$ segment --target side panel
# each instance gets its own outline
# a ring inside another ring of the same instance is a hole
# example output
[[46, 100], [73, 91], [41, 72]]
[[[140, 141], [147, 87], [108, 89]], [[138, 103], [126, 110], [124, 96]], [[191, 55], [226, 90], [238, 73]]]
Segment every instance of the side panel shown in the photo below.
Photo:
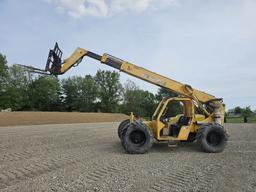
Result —
[[156, 138], [157, 132], [157, 127], [156, 123], [157, 125], [156, 120], [152, 120], [154, 121], [145, 121], [144, 123], [151, 129], [153, 133], [155, 138]]
[[187, 140], [188, 136], [190, 132], [190, 130], [192, 126], [191, 125], [189, 126], [182, 126], [180, 129], [179, 135], [178, 136], [178, 140]]

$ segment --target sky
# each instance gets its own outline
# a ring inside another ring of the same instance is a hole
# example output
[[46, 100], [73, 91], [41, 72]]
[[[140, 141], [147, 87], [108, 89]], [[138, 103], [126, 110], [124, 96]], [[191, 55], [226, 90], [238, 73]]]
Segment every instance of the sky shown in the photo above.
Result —
[[[0, 52], [6, 55], [9, 64], [18, 63], [44, 68], [49, 49], [53, 48], [55, 42], [59, 43], [65, 58], [69, 56], [78, 46], [99, 54], [108, 53], [183, 83], [189, 84], [193, 87], [224, 99], [227, 109], [237, 106], [245, 107], [250, 105], [252, 109], [256, 109], [256, 4], [256, 0], [35, 0], [0, 0]], [[62, 78], [77, 75], [95, 74], [98, 69], [115, 70], [86, 57], [79, 66], [67, 72]], [[128, 78], [133, 81], [141, 88], [155, 93], [158, 87], [121, 73], [121, 80], [124, 84]]]

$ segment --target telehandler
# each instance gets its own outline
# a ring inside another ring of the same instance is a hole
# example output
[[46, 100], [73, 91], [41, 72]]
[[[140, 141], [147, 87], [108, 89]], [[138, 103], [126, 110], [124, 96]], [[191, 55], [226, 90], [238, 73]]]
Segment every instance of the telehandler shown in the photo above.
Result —
[[[215, 153], [223, 151], [227, 142], [228, 133], [224, 127], [224, 120], [225, 106], [222, 99], [193, 88], [189, 85], [181, 83], [148, 70], [118, 58], [105, 53], [101, 55], [88, 51], [82, 48], [77, 48], [70, 57], [62, 61], [62, 52], [56, 42], [54, 49], [50, 50], [47, 61], [45, 71], [57, 76], [65, 73], [72, 67], [77, 66], [82, 60], [86, 56], [97, 60], [104, 64], [143, 80], [173, 92], [177, 93], [177, 97], [164, 98], [159, 104], [152, 117], [151, 121], [144, 121], [140, 119], [136, 119], [132, 112], [130, 118], [121, 122], [118, 128], [118, 135], [121, 141], [123, 147], [126, 152], [132, 154], [142, 154], [148, 151], [151, 147], [154, 141], [165, 142], [171, 145], [177, 145], [178, 142], [192, 142], [196, 140], [203, 151], [211, 153]], [[168, 113], [174, 102], [178, 102], [183, 107], [183, 114], [172, 114]]]

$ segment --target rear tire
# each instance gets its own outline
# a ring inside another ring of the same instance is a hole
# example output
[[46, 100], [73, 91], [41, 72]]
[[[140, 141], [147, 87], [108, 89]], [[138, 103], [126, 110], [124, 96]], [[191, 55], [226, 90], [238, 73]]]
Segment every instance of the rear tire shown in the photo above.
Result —
[[216, 124], [206, 124], [208, 125], [204, 125], [198, 130], [197, 137], [197, 141], [200, 147], [204, 152], [213, 153], [218, 153], [223, 151], [225, 147], [227, 140], [227, 138], [224, 129], [225, 128], [220, 125]]
[[126, 152], [130, 154], [143, 154], [147, 152], [152, 146], [153, 142], [153, 135], [151, 129], [149, 128], [143, 123], [139, 121], [135, 121], [129, 125], [123, 139], [123, 146]]
[[123, 135], [124, 131], [125, 133], [125, 128], [127, 128], [126, 124], [127, 125], [131, 122], [129, 121], [131, 120], [127, 119], [123, 121], [119, 124], [118, 131], [118, 136], [120, 139], [121, 141], [123, 138], [124, 133]]

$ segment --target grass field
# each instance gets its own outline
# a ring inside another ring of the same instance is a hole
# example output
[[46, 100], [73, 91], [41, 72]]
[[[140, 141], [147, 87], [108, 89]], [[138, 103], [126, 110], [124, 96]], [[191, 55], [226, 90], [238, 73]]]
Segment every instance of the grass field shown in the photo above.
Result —
[[[244, 123], [244, 118], [242, 117], [226, 117], [226, 122], [229, 123]], [[249, 117], [247, 118], [248, 122], [249, 123], [256, 123], [256, 117]]]

